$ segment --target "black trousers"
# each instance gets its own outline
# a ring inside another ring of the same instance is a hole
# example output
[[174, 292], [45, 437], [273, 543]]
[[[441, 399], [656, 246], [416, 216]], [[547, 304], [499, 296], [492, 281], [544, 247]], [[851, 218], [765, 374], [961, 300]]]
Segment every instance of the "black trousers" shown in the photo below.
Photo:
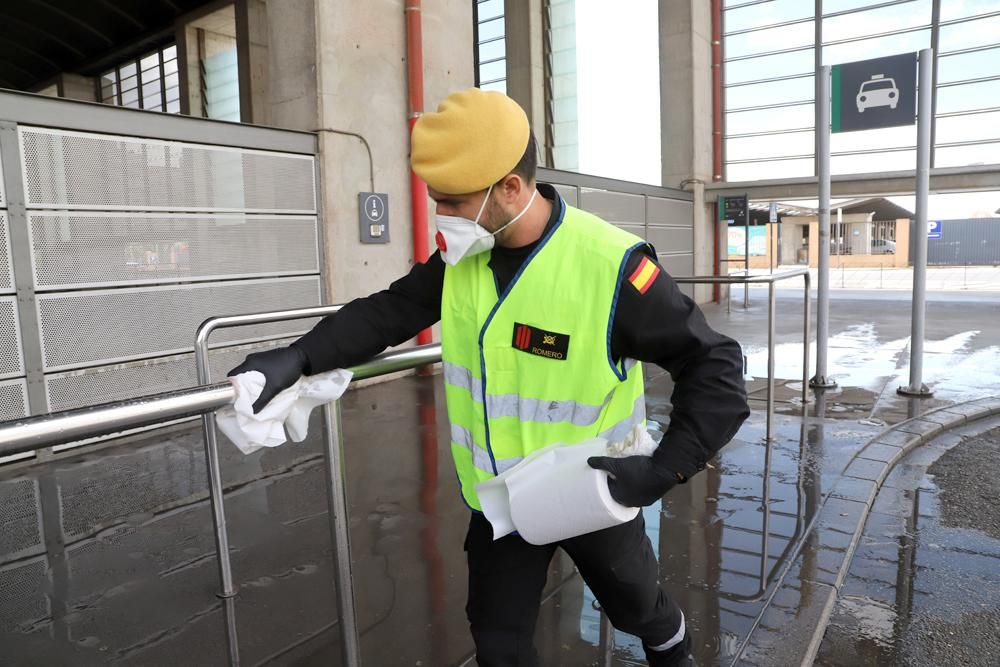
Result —
[[533, 667], [538, 664], [533, 638], [548, 567], [557, 547], [565, 549], [616, 629], [639, 637], [643, 642], [649, 664], [654, 667], [684, 665], [688, 654], [688, 640], [666, 651], [651, 651], [649, 647], [665, 644], [678, 632], [682, 617], [681, 609], [662, 591], [658, 583], [658, 567], [641, 513], [631, 522], [549, 545], [531, 545], [515, 534], [494, 541], [490, 524], [481, 514], [473, 513], [465, 543], [469, 569], [469, 591], [466, 609], [480, 667]]

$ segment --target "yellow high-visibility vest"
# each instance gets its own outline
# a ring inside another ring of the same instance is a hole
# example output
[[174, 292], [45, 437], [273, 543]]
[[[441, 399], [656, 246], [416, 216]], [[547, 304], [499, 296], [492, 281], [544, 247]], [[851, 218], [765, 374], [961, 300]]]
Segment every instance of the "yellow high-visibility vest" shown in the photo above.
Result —
[[613, 361], [610, 348], [614, 311], [630, 251], [647, 245], [643, 240], [592, 215], [561, 203], [562, 217], [546, 234], [501, 295], [489, 264], [490, 252], [471, 256], [445, 269], [441, 324], [446, 399], [451, 431], [451, 448], [465, 502], [474, 510], [482, 510], [474, 486], [512, 467], [530, 453], [555, 443], [573, 444], [597, 436], [618, 442], [637, 424], [645, 422], [644, 388], [641, 365], [633, 360]]

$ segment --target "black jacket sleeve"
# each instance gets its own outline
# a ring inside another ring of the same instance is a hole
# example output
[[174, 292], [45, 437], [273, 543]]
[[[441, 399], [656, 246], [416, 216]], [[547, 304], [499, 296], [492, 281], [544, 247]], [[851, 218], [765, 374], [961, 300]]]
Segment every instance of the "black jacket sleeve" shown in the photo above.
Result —
[[668, 469], [687, 478], [704, 468], [707, 461], [732, 438], [749, 413], [743, 375], [742, 351], [738, 343], [712, 329], [695, 303], [680, 291], [673, 279], [656, 263], [660, 271], [643, 294], [628, 280], [645, 256], [644, 252], [634, 252], [627, 262], [612, 329], [612, 353], [618, 358], [628, 357], [658, 365], [670, 373], [675, 384], [671, 399], [673, 407], [669, 424], [654, 457]]
[[445, 266], [438, 251], [425, 263], [415, 264], [407, 275], [395, 281], [385, 290], [349, 302], [340, 311], [324, 318], [293, 345], [305, 353], [308, 360], [305, 374], [313, 374], [360, 364], [389, 347], [403, 343], [424, 329], [439, 321]]

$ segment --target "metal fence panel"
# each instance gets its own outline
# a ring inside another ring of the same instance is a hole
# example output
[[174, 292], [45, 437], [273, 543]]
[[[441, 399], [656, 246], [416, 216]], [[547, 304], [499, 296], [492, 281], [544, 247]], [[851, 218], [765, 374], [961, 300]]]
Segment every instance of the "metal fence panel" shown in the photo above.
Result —
[[[31, 212], [29, 216], [35, 285], [39, 289], [74, 289], [93, 287], [304, 274], [319, 273], [318, 226], [315, 216], [240, 215], [236, 214], [216, 215], [101, 212]], [[0, 261], [0, 285], [2, 289], [3, 265]]]
[[[1000, 265], [1000, 218], [976, 218], [968, 219], [941, 220], [941, 238], [928, 239], [928, 265], [975, 266], [993, 266]], [[917, 230], [911, 225], [911, 257], [913, 257], [913, 244]]]
[[[320, 301], [320, 280], [318, 276], [252, 280], [186, 285], [181, 288], [166, 286], [71, 292], [38, 295], [38, 312], [46, 372], [87, 365], [114, 363], [140, 358], [175, 354], [193, 349], [193, 333], [201, 322], [212, 316], [278, 310], [319, 305]], [[285, 336], [303, 329], [302, 322], [283, 322], [235, 328], [220, 332], [214, 342], [241, 343], [271, 337]]]
[[312, 214], [316, 212], [315, 166], [313, 156], [62, 130], [19, 126], [25, 194], [28, 208], [61, 208], [109, 210], [157, 210], [211, 212], [271, 212]]

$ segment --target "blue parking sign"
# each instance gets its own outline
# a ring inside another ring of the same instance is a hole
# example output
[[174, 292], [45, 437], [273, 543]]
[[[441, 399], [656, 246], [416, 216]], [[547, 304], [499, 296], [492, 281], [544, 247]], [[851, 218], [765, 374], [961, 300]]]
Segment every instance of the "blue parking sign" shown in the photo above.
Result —
[[929, 221], [928, 226], [927, 239], [942, 239], [942, 225], [941, 221]]

